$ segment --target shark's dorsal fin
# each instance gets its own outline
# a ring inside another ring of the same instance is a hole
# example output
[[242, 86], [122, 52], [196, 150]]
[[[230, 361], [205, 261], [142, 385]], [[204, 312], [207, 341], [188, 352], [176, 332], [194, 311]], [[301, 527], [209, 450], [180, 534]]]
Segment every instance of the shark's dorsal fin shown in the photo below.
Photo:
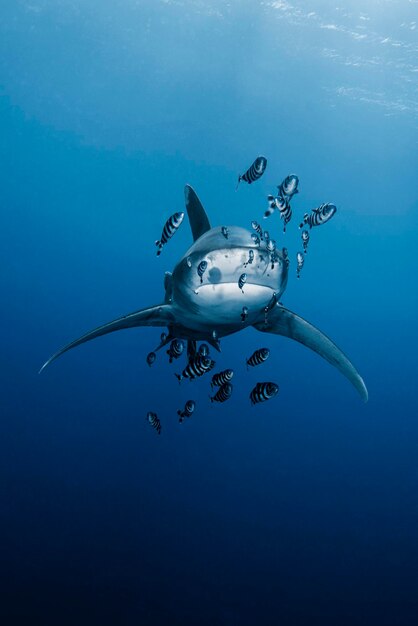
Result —
[[253, 325], [259, 331], [272, 333], [288, 337], [297, 341], [316, 352], [342, 373], [351, 382], [365, 402], [367, 402], [368, 394], [366, 386], [363, 380], [353, 365], [346, 356], [324, 333], [302, 318], [279, 304], [276, 304], [274, 308], [268, 313], [266, 318], [262, 318]]
[[211, 229], [209, 221], [205, 211], [196, 193], [190, 185], [185, 185], [185, 202], [191, 228], [194, 241], [195, 241], [206, 232]]

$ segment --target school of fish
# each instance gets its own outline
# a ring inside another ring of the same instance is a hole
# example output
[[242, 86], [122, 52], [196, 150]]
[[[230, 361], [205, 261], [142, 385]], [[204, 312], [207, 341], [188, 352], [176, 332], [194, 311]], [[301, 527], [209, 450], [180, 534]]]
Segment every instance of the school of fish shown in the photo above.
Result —
[[[283, 233], [292, 218], [291, 200], [299, 193], [299, 177], [295, 174], [288, 174], [277, 187], [277, 194], [267, 195], [268, 207], [264, 213], [264, 219], [270, 218], [277, 211], [283, 224]], [[303, 253], [299, 250], [296, 255], [296, 275], [299, 280], [304, 264], [310, 238], [310, 229], [327, 223], [337, 212], [335, 204], [324, 203], [304, 214], [300, 224]], [[187, 361], [181, 372], [174, 374], [179, 382], [186, 378], [192, 381], [205, 375], [215, 367], [215, 361], [211, 358], [208, 345], [202, 342], [198, 348], [196, 341], [187, 341]], [[210, 403], [224, 403], [231, 398], [233, 390], [232, 380], [234, 376], [234, 370], [229, 368], [213, 374], [210, 383], [213, 395], [209, 395]], [[252, 220], [251, 225], [253, 232], [251, 236], [254, 246], [259, 247], [261, 242], [265, 242], [272, 270], [279, 259], [276, 250], [277, 244], [256, 220]], [[279, 393], [279, 385], [274, 381], [257, 382], [248, 395], [251, 405], [263, 403], [274, 398]], [[157, 247], [157, 256], [161, 254], [162, 249], [177, 231], [183, 221], [184, 212], [176, 212], [168, 218], [162, 230], [161, 238], [155, 242]], [[258, 156], [244, 173], [238, 176], [237, 188], [241, 181], [250, 185], [261, 178], [267, 168], [267, 159], [263, 156]], [[167, 353], [170, 363], [177, 360], [185, 353], [183, 341], [168, 338], [166, 334], [161, 333], [159, 348], [168, 345]], [[266, 362], [270, 355], [269, 348], [258, 348], [246, 360], [246, 369], [258, 367]], [[195, 400], [188, 400], [182, 409], [176, 410], [180, 424], [193, 416], [196, 406]], [[161, 434], [161, 422], [156, 412], [147, 412], [146, 420], [157, 433]], [[195, 269], [202, 285], [209, 265], [203, 259]], [[238, 278], [238, 287], [244, 295], [248, 275], [244, 270]], [[269, 312], [279, 301], [274, 293], [271, 301], [264, 309], [266, 324]], [[243, 270], [253, 263], [255, 258], [254, 250], [250, 249], [247, 260], [243, 263]], [[157, 358], [156, 351], [151, 351], [146, 358], [147, 364], [152, 367]], [[243, 304], [240, 321], [245, 322], [250, 312], [248, 306]], [[282, 259], [289, 265], [290, 261], [287, 249], [282, 247]], [[222, 226], [221, 233], [228, 240], [229, 234], [227, 226]], [[186, 264], [192, 269], [192, 260], [188, 256]], [[212, 338], [215, 346], [217, 341], [215, 330]]]

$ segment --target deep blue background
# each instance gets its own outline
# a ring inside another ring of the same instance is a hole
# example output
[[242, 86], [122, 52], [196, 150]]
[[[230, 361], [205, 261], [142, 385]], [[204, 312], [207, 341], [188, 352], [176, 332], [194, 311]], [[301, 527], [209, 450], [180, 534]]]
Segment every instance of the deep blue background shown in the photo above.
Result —
[[[417, 325], [417, 49], [415, 3], [377, 0], [362, 8], [353, 0], [343, 10], [328, 2], [274, 2], [57, 0], [3, 1], [0, 10], [0, 233], [1, 345], [0, 410], [1, 540], [0, 619], [3, 624], [234, 625], [415, 625], [418, 621], [418, 444], [416, 375]], [[163, 300], [163, 271], [171, 269], [192, 241], [187, 222], [157, 260], [154, 243], [167, 216], [183, 207], [183, 185], [194, 185], [213, 222], [246, 225], [263, 215], [266, 194], [290, 171], [300, 176], [300, 193], [294, 204], [295, 216], [285, 237], [275, 215], [268, 228], [293, 257], [300, 245], [297, 224], [305, 211], [328, 199], [338, 205], [337, 217], [313, 234], [301, 280], [296, 282], [294, 262], [283, 302], [330, 335], [356, 363], [369, 388], [370, 402], [364, 406], [350, 384], [324, 361], [295, 342], [250, 331], [225, 339], [216, 365], [237, 371], [233, 399], [221, 406], [209, 406], [207, 379], [179, 386], [168, 363], [161, 359], [149, 370], [144, 357], [158, 342], [159, 329], [138, 329], [110, 335], [69, 353], [38, 377], [39, 366], [56, 349], [87, 330], [120, 315]], [[247, 395], [253, 383], [268, 378], [281, 384], [279, 398], [251, 409]], [[260, 152], [270, 159], [261, 182], [235, 190], [236, 177]], [[264, 344], [273, 352], [264, 369], [245, 373], [245, 357]], [[198, 401], [195, 417], [180, 426], [174, 413], [191, 396]], [[160, 414], [164, 431], [159, 438], [144, 420], [148, 409]]]

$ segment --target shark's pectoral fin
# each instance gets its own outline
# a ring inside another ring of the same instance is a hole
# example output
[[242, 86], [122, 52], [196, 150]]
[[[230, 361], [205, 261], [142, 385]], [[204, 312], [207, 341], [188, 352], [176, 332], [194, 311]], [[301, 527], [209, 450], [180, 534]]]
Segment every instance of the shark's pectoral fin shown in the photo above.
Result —
[[369, 399], [367, 389], [363, 380], [353, 365], [341, 350], [325, 335], [321, 331], [299, 316], [278, 304], [269, 312], [266, 321], [264, 318], [253, 325], [258, 331], [273, 333], [291, 338], [301, 343], [316, 352], [339, 370], [355, 387], [365, 402]]
[[165, 326], [171, 324], [175, 319], [170, 305], [164, 304], [148, 308], [126, 315], [99, 327], [87, 333], [78, 339], [68, 344], [49, 358], [39, 371], [40, 374], [45, 367], [61, 355], [67, 351], [86, 342], [101, 336], [118, 330], [142, 326]]
[[196, 193], [190, 185], [186, 185], [184, 190], [185, 194], [185, 202], [191, 228], [194, 241], [198, 240], [197, 239], [211, 228], [207, 215]]

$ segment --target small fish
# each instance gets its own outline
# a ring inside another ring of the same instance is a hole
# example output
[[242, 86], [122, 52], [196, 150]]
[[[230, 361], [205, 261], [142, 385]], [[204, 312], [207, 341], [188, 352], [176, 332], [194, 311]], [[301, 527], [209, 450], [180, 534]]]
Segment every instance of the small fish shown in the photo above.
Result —
[[288, 249], [285, 247], [283, 247], [282, 250], [283, 259], [287, 266], [289, 266], [290, 262], [289, 258]]
[[206, 343], [202, 343], [199, 347], [198, 352], [199, 355], [205, 357], [209, 356], [209, 348], [207, 344]]
[[162, 233], [160, 240], [156, 240], [155, 245], [158, 246], [157, 255], [158, 256], [160, 255], [163, 247], [167, 242], [174, 234], [177, 230], [181, 224], [184, 218], [184, 212], [177, 212], [170, 217], [165, 224]]
[[239, 175], [237, 185], [237, 189], [241, 179], [249, 184], [253, 183], [261, 177], [265, 170], [267, 165], [267, 159], [263, 156], [258, 156], [247, 171], [243, 175]]
[[286, 230], [286, 225], [290, 222], [292, 215], [292, 210], [288, 199], [281, 197], [283, 196], [278, 196], [275, 200], [276, 207], [280, 213], [280, 217], [284, 223], [284, 227], [283, 232], [287, 231]]
[[152, 412], [148, 412], [146, 418], [149, 424], [156, 430], [159, 435], [161, 434], [161, 423], [156, 413]]
[[304, 257], [302, 253], [298, 251], [297, 256], [297, 277], [299, 280], [300, 276], [300, 272], [304, 264]]
[[264, 239], [266, 243], [267, 244], [270, 239], [270, 236], [268, 231], [266, 230], [263, 235]]
[[270, 352], [268, 348], [262, 348], [257, 350], [246, 360], [247, 368], [249, 366], [253, 367], [258, 365], [264, 362], [269, 358]]
[[266, 401], [272, 398], [278, 394], [279, 388], [277, 384], [270, 382], [258, 382], [252, 390], [250, 394], [250, 400], [252, 405]]
[[275, 240], [269, 238], [266, 245], [266, 248], [269, 253], [273, 253], [276, 249], [276, 244]]
[[276, 292], [274, 292], [272, 297], [269, 302], [264, 309], [264, 323], [266, 327], [268, 323], [268, 315], [271, 310], [273, 310], [276, 305], [278, 301]]
[[245, 267], [249, 264], [252, 264], [254, 259], [254, 252], [251, 248], [249, 251], [249, 256], [247, 262], [244, 263], [244, 267]]
[[186, 259], [186, 263], [189, 268], [193, 267], [192, 266], [192, 263], [191, 258], [189, 255]]
[[213, 389], [214, 385], [219, 387], [226, 383], [230, 382], [232, 380], [234, 373], [232, 369], [227, 369], [225, 370], [220, 372], [213, 375], [211, 382], [211, 388]]
[[161, 343], [164, 343], [165, 342], [167, 338], [167, 334], [164, 332], [162, 332], [160, 336]]
[[230, 383], [226, 382], [219, 389], [213, 397], [210, 397], [211, 403], [216, 402], [220, 402], [220, 403], [224, 402], [230, 398], [232, 394], [233, 387]]
[[243, 294], [244, 293], [243, 288], [247, 280], [247, 275], [244, 271], [239, 278], [238, 282], [238, 286], [241, 290]]
[[251, 235], [252, 240], [256, 246], [260, 246], [260, 239], [257, 234], [253, 233]]
[[259, 236], [260, 240], [263, 240], [263, 231], [260, 225], [256, 221], [252, 221], [251, 224], [251, 225], [253, 229], [257, 234]]
[[169, 362], [172, 363], [173, 359], [177, 359], [182, 355], [184, 348], [184, 343], [178, 339], [174, 339], [171, 343], [169, 348], [166, 353], [169, 355]]
[[305, 255], [307, 253], [308, 245], [310, 239], [310, 235], [308, 230], [303, 230], [301, 236]]
[[147, 355], [146, 360], [146, 361], [150, 368], [152, 366], [156, 359], [156, 355], [155, 352], [151, 352]]
[[241, 317], [241, 321], [244, 323], [248, 317], [249, 310], [247, 306], [243, 306], [242, 309]]
[[271, 269], [274, 269], [274, 263], [276, 259], [276, 254], [275, 256], [276, 248], [276, 244], [275, 240], [273, 240], [269, 239], [266, 248], [270, 255], [271, 267]]
[[179, 422], [182, 423], [186, 417], [189, 418], [191, 417], [195, 409], [195, 402], [192, 400], [188, 400], [185, 405], [183, 410], [177, 410], [177, 413], [179, 417]]
[[227, 227], [223, 226], [222, 225], [221, 231], [223, 236], [227, 239], [228, 239], [229, 233], [229, 231]]
[[197, 270], [198, 276], [199, 274], [201, 284], [203, 284], [203, 276], [206, 270], [208, 265], [207, 261], [203, 260], [199, 263]]
[[311, 214], [305, 213], [303, 221], [298, 228], [302, 228], [305, 224], [312, 228], [323, 224], [329, 221], [335, 214], [337, 210], [336, 206], [331, 203], [327, 203], [319, 205], [319, 207], [312, 210]]
[[265, 212], [264, 214], [264, 218], [267, 218], [271, 216], [277, 207], [276, 206], [275, 200], [274, 196], [270, 194], [270, 195], [267, 196], [268, 204], [268, 208]]
[[218, 334], [216, 330], [214, 329], [212, 332], [212, 337], [213, 341], [217, 341], [218, 337]]
[[190, 381], [198, 377], [202, 376], [209, 371], [215, 366], [215, 362], [211, 359], [207, 357], [203, 357], [197, 354], [187, 365], [183, 370], [182, 374], [175, 374], [180, 383], [183, 378], [189, 378]]
[[278, 187], [278, 195], [288, 199], [289, 200], [296, 194], [298, 193], [298, 189], [299, 179], [295, 174], [291, 174], [286, 177]]

